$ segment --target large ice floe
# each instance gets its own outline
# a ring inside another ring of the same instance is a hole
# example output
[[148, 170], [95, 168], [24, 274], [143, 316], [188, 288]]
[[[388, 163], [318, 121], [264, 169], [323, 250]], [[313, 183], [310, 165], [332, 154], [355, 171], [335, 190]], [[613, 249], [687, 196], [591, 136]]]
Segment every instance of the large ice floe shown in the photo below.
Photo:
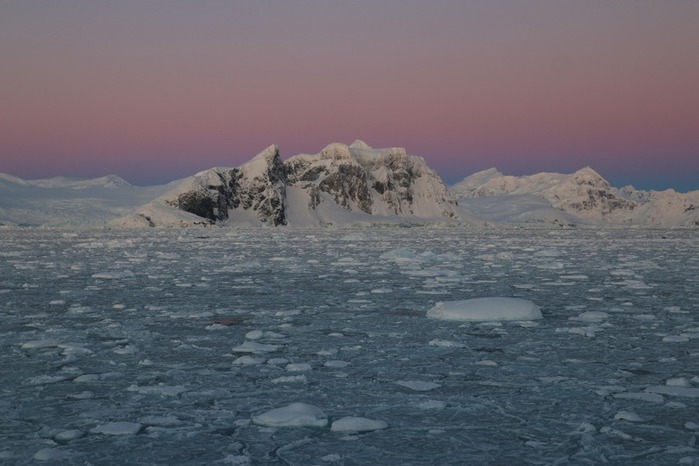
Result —
[[474, 321], [478, 322], [489, 321], [515, 321], [541, 319], [542, 315], [539, 306], [528, 300], [519, 298], [499, 297], [487, 297], [464, 300], [452, 301], [440, 301], [426, 313], [428, 318], [456, 321]]
[[324, 427], [329, 423], [326, 415], [318, 406], [298, 402], [284, 407], [274, 409], [252, 417], [253, 423], [264, 426], [273, 427]]

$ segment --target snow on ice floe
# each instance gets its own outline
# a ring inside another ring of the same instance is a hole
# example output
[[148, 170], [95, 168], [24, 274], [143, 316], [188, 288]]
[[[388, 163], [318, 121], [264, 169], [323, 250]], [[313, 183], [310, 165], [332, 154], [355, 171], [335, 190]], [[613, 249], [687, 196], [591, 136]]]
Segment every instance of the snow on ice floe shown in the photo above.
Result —
[[324, 427], [329, 423], [326, 415], [319, 407], [301, 402], [297, 402], [284, 407], [274, 409], [258, 415], [252, 416], [252, 422], [257, 425], [271, 427]]
[[427, 317], [435, 319], [459, 321], [513, 321], [540, 319], [542, 315], [539, 306], [528, 300], [519, 298], [499, 297], [488, 297], [464, 300], [437, 302], [435, 306], [427, 312]]
[[337, 432], [350, 433], [370, 432], [371, 431], [382, 430], [388, 428], [388, 424], [384, 421], [380, 420], [376, 420], [360, 417], [344, 417], [332, 422], [331, 427], [331, 431]]

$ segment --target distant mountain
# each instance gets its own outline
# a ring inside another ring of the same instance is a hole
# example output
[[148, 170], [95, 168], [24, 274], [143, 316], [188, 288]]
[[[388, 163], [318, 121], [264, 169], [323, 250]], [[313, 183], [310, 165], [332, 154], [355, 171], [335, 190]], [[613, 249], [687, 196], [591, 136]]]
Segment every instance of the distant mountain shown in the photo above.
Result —
[[494, 169], [473, 174], [451, 187], [451, 191], [460, 202], [479, 216], [503, 222], [524, 223], [637, 225], [664, 227], [689, 226], [699, 226], [699, 191], [681, 194], [671, 190], [659, 192], [637, 190], [630, 186], [619, 189], [613, 187], [595, 171], [588, 167], [569, 175], [554, 173], [540, 173], [528, 176], [507, 176]]
[[462, 212], [437, 174], [420, 157], [409, 155], [401, 148], [373, 149], [360, 140], [350, 145], [335, 143], [329, 145], [316, 155], [301, 154], [282, 162], [277, 146], [270, 146], [248, 162], [236, 168], [216, 168], [204, 171], [183, 180], [163, 195], [138, 209], [132, 214], [117, 220], [113, 224], [125, 226], [166, 226], [196, 224], [295, 226], [308, 226], [411, 221], [417, 222], [470, 220], [468, 213]]
[[164, 187], [135, 187], [116, 175], [111, 175], [93, 179], [85, 179], [60, 177], [48, 179], [26, 180], [6, 174], [0, 174], [0, 226], [72, 226], [104, 224], [113, 219], [124, 215], [160, 194]]

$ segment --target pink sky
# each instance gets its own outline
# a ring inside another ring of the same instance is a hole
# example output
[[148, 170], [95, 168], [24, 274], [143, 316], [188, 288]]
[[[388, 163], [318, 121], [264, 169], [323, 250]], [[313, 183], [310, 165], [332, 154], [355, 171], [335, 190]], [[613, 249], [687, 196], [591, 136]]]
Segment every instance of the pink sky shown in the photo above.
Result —
[[399, 146], [422, 157], [450, 183], [492, 165], [509, 174], [526, 174], [541, 171], [572, 171], [589, 165], [616, 184], [634, 183], [640, 187], [699, 189], [699, 1], [597, 1], [402, 0], [334, 2], [324, 0], [274, 1], [141, 1], [97, 2], [89, 0], [54, 2], [10, 0], [0, 3], [0, 171], [29, 179], [59, 175], [94, 176], [115, 173], [134, 183], [163, 182], [211, 167], [239, 165], [273, 142], [279, 145], [284, 157], [303, 152], [316, 153], [329, 142], [350, 142], [359, 137], [374, 147]]

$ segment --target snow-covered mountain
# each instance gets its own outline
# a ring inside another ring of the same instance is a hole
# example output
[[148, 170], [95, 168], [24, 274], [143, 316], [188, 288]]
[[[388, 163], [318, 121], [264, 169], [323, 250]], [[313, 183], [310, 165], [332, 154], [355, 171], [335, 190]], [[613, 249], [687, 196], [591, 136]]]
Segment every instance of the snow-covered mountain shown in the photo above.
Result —
[[307, 226], [408, 221], [457, 221], [472, 218], [466, 213], [461, 211], [441, 179], [420, 157], [409, 155], [401, 148], [373, 149], [360, 140], [349, 145], [333, 142], [316, 155], [300, 154], [282, 162], [277, 146], [270, 146], [251, 160], [237, 168], [216, 168], [204, 171], [184, 180], [168, 192], [129, 215], [113, 223], [125, 226], [165, 226], [208, 223], [227, 225], [294, 225]]
[[587, 166], [573, 174], [541, 173], [528, 176], [507, 176], [492, 168], [472, 175], [451, 187], [451, 191], [460, 202], [481, 217], [507, 222], [574, 224], [623, 224], [665, 227], [678, 226], [699, 226], [699, 190], [683, 194], [670, 190], [660, 192], [635, 190], [631, 185], [620, 189], [612, 187], [602, 176]]

